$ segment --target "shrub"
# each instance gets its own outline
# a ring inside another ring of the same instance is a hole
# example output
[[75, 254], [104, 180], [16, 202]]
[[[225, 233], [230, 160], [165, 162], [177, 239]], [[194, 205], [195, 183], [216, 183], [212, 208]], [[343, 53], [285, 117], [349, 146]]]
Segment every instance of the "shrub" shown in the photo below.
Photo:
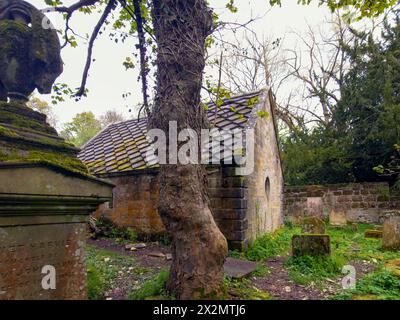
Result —
[[108, 238], [111, 238], [124, 241], [125, 240], [133, 242], [137, 242], [137, 234], [135, 230], [131, 228], [127, 228], [118, 226], [115, 224], [109, 219], [103, 216], [97, 220], [96, 225], [101, 231], [101, 235], [102, 235]]

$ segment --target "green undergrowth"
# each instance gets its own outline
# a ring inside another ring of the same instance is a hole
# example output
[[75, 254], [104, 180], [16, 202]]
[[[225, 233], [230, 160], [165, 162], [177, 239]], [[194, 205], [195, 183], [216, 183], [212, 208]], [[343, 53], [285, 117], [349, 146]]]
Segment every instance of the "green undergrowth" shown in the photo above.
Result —
[[133, 275], [138, 276], [148, 273], [150, 271], [148, 270], [137, 266], [135, 260], [131, 257], [101, 249], [88, 245], [86, 247], [86, 257], [88, 280], [88, 298], [92, 300], [100, 300], [105, 299], [105, 293], [114, 286], [122, 271], [125, 275], [129, 272]]
[[294, 282], [300, 284], [305, 285], [309, 284], [313, 282], [318, 285], [319, 285], [322, 280], [328, 279], [332, 279], [336, 278], [342, 274], [342, 269], [346, 262], [345, 258], [339, 255], [332, 255], [334, 256], [325, 257], [321, 256], [321, 257], [304, 256], [298, 257], [291, 257], [286, 261], [285, 266], [288, 270], [291, 278]]
[[[390, 260], [400, 258], [400, 252], [383, 251], [381, 248], [381, 239], [373, 239], [365, 238], [364, 233], [366, 229], [374, 229], [378, 226], [367, 224], [349, 225], [342, 227], [334, 227], [327, 225], [326, 232], [330, 237], [331, 241], [331, 255], [328, 257], [316, 257], [306, 256], [294, 258], [290, 256], [291, 250], [291, 240], [293, 235], [302, 233], [300, 229], [292, 224], [285, 223], [285, 227], [273, 233], [266, 234], [252, 241], [245, 252], [232, 251], [228, 252], [231, 257], [251, 260], [254, 261], [263, 261], [281, 256], [288, 257], [284, 264], [292, 280], [296, 283], [304, 285], [308, 285], [313, 283], [322, 288], [328, 282], [337, 281], [344, 276], [341, 269], [346, 265], [352, 265], [352, 263], [357, 261], [369, 265], [371, 270], [382, 270], [385, 263]], [[371, 273], [364, 279], [360, 279], [360, 291], [356, 294], [371, 293], [369, 294], [379, 293], [378, 287], [386, 288], [388, 284], [382, 285], [395, 279], [394, 276], [379, 272]], [[389, 290], [388, 297], [395, 297], [397, 292]], [[365, 289], [373, 286], [373, 290]], [[267, 269], [263, 272], [267, 274]], [[258, 276], [256, 271], [254, 276]]]
[[247, 259], [253, 261], [261, 261], [280, 256], [288, 254], [290, 250], [291, 240], [293, 235], [300, 232], [299, 228], [285, 227], [273, 233], [267, 233], [262, 236], [257, 238], [251, 242], [248, 247], [243, 256]]
[[332, 300], [400, 300], [400, 278], [395, 276], [389, 272], [381, 269], [373, 273], [367, 275], [361, 279], [356, 282], [356, 289], [352, 290], [347, 290], [342, 293], [335, 296], [331, 297]]
[[166, 294], [165, 289], [166, 283], [168, 279], [169, 275], [169, 269], [164, 269], [157, 275], [148, 280], [144, 283], [140, 289], [132, 291], [129, 295], [129, 300], [149, 300], [153, 299], [162, 300], [169, 300], [172, 298]]
[[114, 239], [118, 243], [125, 243], [129, 242], [133, 243], [138, 240], [137, 232], [131, 228], [121, 227], [112, 222], [111, 220], [105, 217], [100, 217], [96, 222], [96, 226], [101, 230], [101, 236], [108, 238]]
[[226, 293], [224, 297], [221, 297], [221, 300], [230, 300], [233, 298], [243, 300], [271, 300], [273, 299], [271, 295], [264, 291], [260, 290], [252, 285], [250, 280], [246, 278], [242, 279], [233, 279], [225, 276], [224, 285], [224, 290]]
[[268, 275], [269, 274], [269, 270], [267, 266], [265, 264], [261, 263], [259, 263], [256, 268], [251, 274], [251, 276], [256, 277], [264, 277]]

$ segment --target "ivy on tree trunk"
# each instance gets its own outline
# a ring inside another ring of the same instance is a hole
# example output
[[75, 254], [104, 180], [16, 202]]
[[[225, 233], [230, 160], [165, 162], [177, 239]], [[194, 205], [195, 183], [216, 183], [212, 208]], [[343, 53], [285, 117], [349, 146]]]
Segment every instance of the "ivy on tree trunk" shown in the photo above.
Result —
[[[217, 296], [220, 292], [223, 280], [223, 266], [227, 253], [227, 241], [218, 228], [213, 218], [206, 189], [206, 172], [204, 166], [197, 164], [178, 164], [160, 165], [160, 193], [158, 209], [164, 224], [172, 240], [173, 261], [166, 289], [181, 299], [207, 298]], [[169, 121], [176, 121], [178, 132], [183, 129], [191, 128], [200, 135], [200, 130], [208, 126], [205, 111], [200, 105], [200, 94], [205, 63], [205, 40], [213, 29], [212, 15], [205, 0], [154, 0], [153, 22], [158, 48], [156, 93], [155, 102], [149, 124], [150, 128], [162, 129], [166, 134], [168, 140]]]

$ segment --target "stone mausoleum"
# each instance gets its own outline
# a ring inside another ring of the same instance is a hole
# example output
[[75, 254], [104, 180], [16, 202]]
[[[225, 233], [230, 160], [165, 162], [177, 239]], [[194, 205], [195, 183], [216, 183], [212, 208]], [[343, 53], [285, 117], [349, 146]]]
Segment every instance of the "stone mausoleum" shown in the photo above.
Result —
[[[241, 249], [253, 238], [260, 234], [277, 229], [282, 225], [282, 203], [283, 177], [277, 138], [277, 130], [272, 106], [274, 102], [272, 94], [269, 90], [243, 95], [227, 100], [216, 110], [213, 104], [207, 106], [207, 113], [210, 123], [220, 130], [226, 130], [254, 128], [254, 171], [248, 175], [237, 175], [236, 166], [222, 162], [218, 165], [208, 165], [208, 189], [215, 220], [226, 237], [231, 248]], [[102, 206], [95, 212], [95, 216], [105, 216], [118, 225], [133, 228], [141, 235], [148, 236], [161, 235], [166, 231], [156, 209], [159, 189], [158, 165], [147, 161], [146, 154], [149, 143], [146, 138], [147, 128], [147, 118], [141, 118], [110, 125], [92, 139], [82, 148], [79, 157], [97, 177], [106, 178], [116, 185], [113, 192], [113, 202]]]

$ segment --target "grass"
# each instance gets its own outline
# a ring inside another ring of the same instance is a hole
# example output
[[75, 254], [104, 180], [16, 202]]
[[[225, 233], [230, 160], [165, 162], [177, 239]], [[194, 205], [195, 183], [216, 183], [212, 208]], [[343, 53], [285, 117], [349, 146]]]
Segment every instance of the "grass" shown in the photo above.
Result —
[[356, 289], [346, 291], [342, 293], [332, 297], [331, 299], [336, 300], [400, 300], [400, 279], [389, 272], [381, 269], [373, 273], [367, 275], [361, 279], [356, 283]]
[[273, 233], [267, 233], [251, 242], [245, 252], [244, 257], [249, 260], [254, 261], [262, 261], [278, 256], [284, 255], [288, 253], [290, 249], [291, 239], [294, 234], [297, 232], [301, 231], [297, 228], [285, 227]]
[[[336, 281], [343, 277], [342, 270], [343, 266], [350, 264], [354, 261], [358, 261], [370, 264], [375, 271], [358, 280], [356, 290], [343, 290], [332, 299], [355, 299], [366, 297], [380, 299], [400, 299], [400, 279], [383, 269], [387, 261], [400, 258], [400, 252], [381, 251], [381, 239], [370, 239], [363, 237], [366, 229], [375, 229], [375, 225], [365, 224], [359, 224], [356, 228], [351, 225], [339, 228], [327, 226], [326, 233], [330, 235], [332, 253], [330, 257], [315, 257], [305, 256], [296, 258], [290, 257], [286, 260], [284, 266], [288, 271], [291, 278], [294, 282], [303, 285], [309, 285], [313, 283], [322, 290], [329, 282]], [[230, 252], [230, 256], [245, 258], [254, 261], [263, 261], [276, 257], [289, 255], [292, 235], [301, 233], [300, 229], [290, 224], [285, 224], [284, 228], [274, 233], [266, 234], [254, 240], [249, 246], [245, 253]], [[257, 271], [252, 276], [265, 276], [269, 270]]]
[[[306, 256], [294, 258], [290, 256], [291, 239], [293, 235], [302, 233], [299, 228], [286, 223], [285, 227], [273, 233], [263, 235], [253, 241], [245, 252], [233, 251], [228, 252], [230, 257], [258, 261], [257, 269], [250, 276], [260, 278], [268, 276], [269, 271], [264, 261], [278, 256], [286, 258], [284, 266], [288, 271], [291, 278], [295, 283], [306, 285], [315, 284], [317, 289], [323, 290], [328, 288], [334, 288], [335, 295], [328, 299], [348, 300], [355, 299], [400, 299], [400, 279], [384, 269], [385, 263], [393, 259], [400, 259], [400, 252], [385, 252], [380, 249], [381, 239], [366, 239], [363, 232], [367, 229], [373, 229], [374, 225], [361, 224], [356, 227], [350, 225], [342, 228], [337, 228], [328, 226], [326, 232], [330, 235], [332, 253], [330, 257], [314, 257]], [[125, 270], [130, 269], [129, 277], [136, 283], [128, 288], [129, 298], [135, 300], [140, 300], [156, 298], [161, 299], [174, 299], [165, 293], [165, 284], [168, 278], [168, 271], [166, 270], [152, 272], [138, 267], [133, 258], [93, 247], [87, 245], [88, 282], [89, 299], [105, 299], [105, 292], [116, 286], [121, 279], [120, 271], [124, 271], [122, 277], [128, 276]], [[224, 282], [225, 294], [221, 299], [242, 299], [265, 300], [271, 299], [270, 295], [253, 287], [251, 278], [238, 280], [226, 278]], [[339, 285], [342, 275], [342, 266], [354, 263], [365, 265], [374, 270], [363, 277], [357, 275], [356, 290], [342, 290]], [[332, 283], [336, 283], [334, 287], [332, 287]]]
[[269, 274], [269, 270], [267, 266], [265, 264], [259, 263], [256, 268], [251, 274], [251, 276], [256, 277], [264, 277], [268, 275]]
[[320, 257], [304, 256], [299, 257], [291, 257], [286, 261], [285, 266], [288, 270], [290, 276], [294, 282], [300, 284], [305, 285], [309, 284], [313, 282], [321, 286], [321, 281], [327, 279], [332, 279], [336, 278], [342, 274], [342, 269], [346, 262], [344, 258], [340, 256]]
[[169, 276], [169, 269], [163, 270], [157, 275], [144, 283], [142, 287], [138, 290], [132, 291], [128, 297], [132, 300], [145, 300], [151, 298], [157, 297], [158, 299], [163, 298], [167, 298], [167, 294], [165, 292], [165, 286]]
[[149, 272], [147, 269], [137, 267], [135, 260], [131, 257], [118, 254], [110, 251], [99, 249], [88, 244], [86, 247], [86, 256], [88, 275], [88, 298], [92, 300], [100, 300], [105, 299], [105, 295], [106, 291], [110, 290], [117, 281], [119, 277], [131, 274], [135, 276], [140, 276]]

